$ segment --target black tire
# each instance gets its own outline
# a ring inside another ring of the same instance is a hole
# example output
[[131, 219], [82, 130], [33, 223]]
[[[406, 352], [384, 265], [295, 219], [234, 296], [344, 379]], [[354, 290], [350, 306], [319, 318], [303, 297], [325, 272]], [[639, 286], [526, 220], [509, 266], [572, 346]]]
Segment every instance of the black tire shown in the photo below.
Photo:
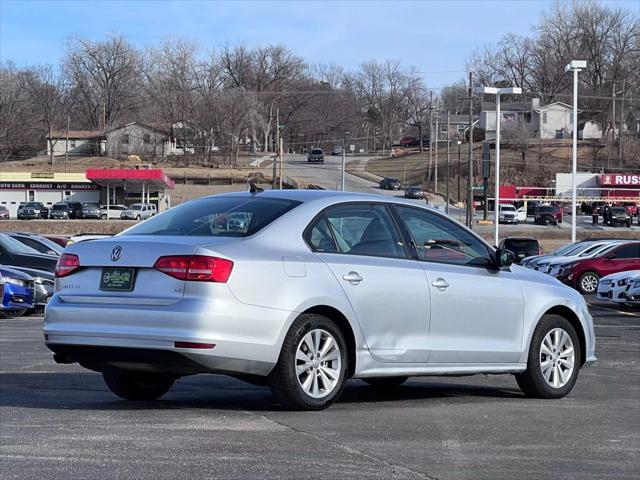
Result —
[[140, 221], [141, 220], [141, 216], [139, 215], [137, 215], [136, 218], [136, 220]]
[[[596, 293], [600, 277], [596, 272], [588, 271], [581, 274], [577, 282], [577, 288], [579, 292], [586, 295]], [[586, 287], [592, 282], [589, 282], [588, 278], [595, 278], [595, 286], [591, 289]]]
[[[342, 333], [335, 323], [325, 316], [314, 314], [302, 314], [294, 322], [286, 335], [277, 364], [268, 377], [269, 387], [281, 404], [287, 408], [298, 410], [322, 410], [331, 405], [341, 394], [347, 379], [348, 363], [347, 347]], [[337, 383], [333, 390], [327, 396], [320, 398], [315, 398], [305, 392], [299, 382], [296, 373], [296, 353], [299, 345], [307, 333], [315, 329], [321, 329], [331, 334], [336, 342], [340, 352], [340, 363], [341, 367]]]
[[390, 388], [394, 388], [399, 386], [403, 384], [410, 377], [404, 376], [398, 377], [388, 377], [366, 378], [361, 379], [372, 387], [379, 389]]
[[116, 395], [126, 400], [135, 401], [144, 401], [155, 400], [161, 397], [169, 391], [176, 378], [161, 374], [125, 371], [107, 371], [103, 373], [103, 378], [108, 388]]
[[[532, 337], [527, 363], [527, 370], [514, 376], [520, 388], [527, 396], [539, 398], [554, 399], [565, 397], [572, 389], [578, 377], [581, 361], [581, 347], [577, 333], [569, 321], [565, 318], [558, 315], [547, 314], [543, 316], [536, 328]], [[555, 328], [561, 328], [569, 335], [573, 344], [575, 355], [574, 367], [570, 378], [564, 386], [555, 388], [547, 383], [543, 376], [540, 364], [540, 354], [542, 343], [546, 335]]]
[[107, 220], [107, 216], [106, 214], [102, 214], [100, 217], [101, 220]]

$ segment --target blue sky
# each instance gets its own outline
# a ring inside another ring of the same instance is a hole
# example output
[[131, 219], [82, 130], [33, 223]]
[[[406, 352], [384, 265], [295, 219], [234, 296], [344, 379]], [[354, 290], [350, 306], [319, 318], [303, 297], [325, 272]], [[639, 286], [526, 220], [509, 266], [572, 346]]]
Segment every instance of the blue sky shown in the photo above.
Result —
[[[428, 86], [434, 89], [464, 76], [465, 61], [475, 48], [497, 40], [505, 33], [528, 33], [541, 14], [552, 6], [554, 0], [436, 0], [414, 1], [204, 1], [197, 0], [83, 1], [0, 0], [0, 60], [10, 60], [21, 66], [43, 63], [57, 64], [64, 54], [64, 42], [71, 34], [96, 39], [114, 32], [124, 34], [139, 47], [149, 46], [170, 37], [184, 37], [196, 40], [205, 51], [227, 43], [234, 44], [242, 42], [249, 45], [284, 44], [311, 63], [336, 63], [353, 70], [364, 59], [398, 59], [421, 70]], [[633, 9], [640, 9], [640, 0], [612, 0], [607, 2]]]

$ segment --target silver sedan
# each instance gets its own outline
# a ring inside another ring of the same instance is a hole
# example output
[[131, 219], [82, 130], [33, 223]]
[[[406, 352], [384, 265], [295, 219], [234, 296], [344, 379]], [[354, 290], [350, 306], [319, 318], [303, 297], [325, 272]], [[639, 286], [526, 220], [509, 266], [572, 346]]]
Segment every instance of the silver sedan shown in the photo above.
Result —
[[360, 378], [376, 387], [393, 388], [411, 376], [513, 373], [526, 395], [559, 399], [573, 389], [580, 368], [595, 362], [595, 338], [592, 320], [583, 297], [549, 276], [513, 265], [512, 252], [493, 249], [471, 231], [434, 210], [396, 198], [339, 192], [290, 190], [227, 194], [195, 200], [170, 209], [113, 237], [70, 245], [58, 263], [55, 293], [45, 312], [44, 340], [60, 363], [74, 363], [102, 373], [108, 387], [123, 399], [138, 400], [158, 399], [182, 376], [200, 373], [222, 373], [268, 385], [283, 405], [298, 409], [322, 409], [337, 400], [348, 378]]

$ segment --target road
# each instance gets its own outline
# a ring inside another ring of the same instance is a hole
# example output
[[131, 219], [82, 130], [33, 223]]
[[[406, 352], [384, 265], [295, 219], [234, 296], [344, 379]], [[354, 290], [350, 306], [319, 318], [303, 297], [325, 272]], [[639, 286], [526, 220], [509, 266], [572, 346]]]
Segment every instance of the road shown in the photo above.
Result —
[[104, 387], [100, 375], [72, 365], [56, 365], [42, 342], [42, 316], [0, 320], [0, 479], [150, 478], [299, 479], [331, 478], [396, 479], [510, 479], [514, 478], [615, 479], [637, 479], [640, 468], [640, 318], [638, 313], [595, 303], [591, 306], [596, 324], [598, 363], [581, 373], [575, 388], [567, 398], [553, 401], [524, 398], [511, 376], [431, 377], [412, 379], [396, 390], [377, 391], [356, 380], [349, 381], [341, 400], [324, 412], [288, 412], [279, 407], [268, 390], [220, 375], [202, 375], [181, 379], [161, 401], [132, 403], [119, 400]]

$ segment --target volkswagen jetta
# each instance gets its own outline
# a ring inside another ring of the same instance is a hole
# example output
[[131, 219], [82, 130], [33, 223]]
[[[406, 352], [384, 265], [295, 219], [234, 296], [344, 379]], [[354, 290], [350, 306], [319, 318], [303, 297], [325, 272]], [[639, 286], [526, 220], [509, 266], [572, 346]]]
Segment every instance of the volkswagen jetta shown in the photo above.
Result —
[[347, 378], [360, 378], [375, 386], [396, 386], [414, 375], [514, 374], [525, 394], [547, 398], [561, 398], [573, 388], [580, 368], [595, 362], [595, 338], [591, 316], [581, 295], [548, 276], [513, 265], [513, 253], [492, 248], [474, 233], [433, 210], [400, 199], [351, 193], [292, 190], [225, 194], [187, 202], [139, 224], [114, 237], [72, 244], [58, 262], [55, 293], [46, 310], [44, 332], [46, 344], [60, 363], [76, 363], [102, 373], [108, 387], [122, 398], [136, 400], [160, 398], [182, 376], [200, 373], [224, 373], [269, 386], [282, 404], [295, 409], [324, 409], [339, 397]]

